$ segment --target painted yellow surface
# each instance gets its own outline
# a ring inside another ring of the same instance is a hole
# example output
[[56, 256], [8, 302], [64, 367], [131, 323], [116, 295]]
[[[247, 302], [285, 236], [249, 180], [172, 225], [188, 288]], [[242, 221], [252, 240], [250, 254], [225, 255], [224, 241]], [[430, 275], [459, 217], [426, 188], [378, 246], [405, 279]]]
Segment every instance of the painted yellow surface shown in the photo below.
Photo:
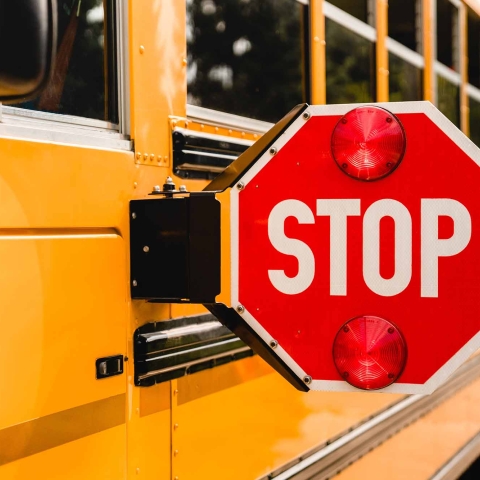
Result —
[[173, 406], [172, 416], [178, 427], [174, 432], [173, 449], [178, 451], [173, 460], [173, 473], [181, 479], [253, 479], [270, 472], [354, 425], [402, 397], [398, 395], [366, 395], [362, 393], [345, 394], [321, 392], [300, 393], [294, 389], [259, 358], [253, 358], [182, 378], [177, 381], [177, 404]]
[[125, 478], [125, 447], [126, 443], [125, 424], [83, 438], [46, 451], [5, 465], [0, 467], [0, 479], [5, 480], [24, 480], [28, 479], [51, 480], [83, 480], [87, 479], [116, 480]]
[[472, 438], [480, 431], [480, 411], [478, 407], [480, 400], [480, 379], [476, 381], [380, 446], [347, 469], [336, 478], [340, 480], [376, 479], [385, 478], [388, 471], [388, 480], [424, 480], [430, 478], [448, 460], [452, 457]]

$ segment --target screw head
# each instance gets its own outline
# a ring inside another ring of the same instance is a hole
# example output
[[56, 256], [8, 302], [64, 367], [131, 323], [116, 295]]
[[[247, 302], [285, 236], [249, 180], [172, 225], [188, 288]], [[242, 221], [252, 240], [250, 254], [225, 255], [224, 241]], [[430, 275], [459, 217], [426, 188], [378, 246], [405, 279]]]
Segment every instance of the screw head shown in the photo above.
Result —
[[344, 332], [347, 333], [351, 330], [349, 328], [348, 326], [344, 326], [343, 329]]
[[132, 219], [136, 219], [136, 213], [134, 212], [133, 211], [131, 215]]
[[387, 123], [392, 123], [392, 118], [391, 117], [387, 117], [386, 120]]
[[179, 191], [182, 192], [187, 192], [187, 189], [185, 185], [180, 185], [179, 187]]
[[132, 282], [133, 287], [136, 287], [137, 286], [137, 282], [138, 281], [134, 280]]
[[245, 184], [242, 182], [238, 182], [236, 186], [238, 190], [243, 190], [245, 188]]
[[312, 381], [312, 377], [310, 376], [305, 376], [303, 379], [304, 383], [308, 385], [309, 383], [310, 385]]
[[269, 344], [272, 349], [274, 349], [278, 346], [278, 342], [275, 340], [271, 340]]
[[346, 124], [348, 121], [344, 116], [341, 120], [342, 124]]
[[271, 155], [275, 155], [277, 153], [277, 149], [275, 147], [271, 147], [273, 148], [270, 148], [269, 152]]
[[388, 332], [389, 334], [393, 334], [395, 330], [393, 329], [395, 328], [392, 327], [388, 328]]
[[243, 314], [245, 310], [244, 306], [243, 305], [239, 305], [236, 307], [236, 311], [241, 314]]
[[304, 120], [308, 120], [311, 116], [310, 112], [304, 112], [302, 116]]
[[147, 253], [149, 252], [149, 246], [144, 246], [143, 249], [144, 252]]

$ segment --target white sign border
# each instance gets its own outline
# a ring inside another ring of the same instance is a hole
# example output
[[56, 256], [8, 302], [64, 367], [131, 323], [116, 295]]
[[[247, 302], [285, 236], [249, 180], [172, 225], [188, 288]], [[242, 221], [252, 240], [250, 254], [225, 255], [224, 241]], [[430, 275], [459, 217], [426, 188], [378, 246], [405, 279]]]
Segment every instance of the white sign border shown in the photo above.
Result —
[[[480, 167], [480, 151], [474, 143], [469, 139], [446, 117], [432, 104], [426, 100], [417, 102], [393, 102], [327, 105], [313, 105], [308, 107], [285, 131], [265, 152], [237, 183], [231, 188], [230, 197], [231, 282], [231, 307], [235, 308], [240, 305], [238, 296], [239, 258], [238, 252], [239, 246], [239, 196], [242, 190], [237, 187], [240, 182], [245, 186], [262, 170], [272, 157], [271, 148], [275, 148], [277, 153], [302, 127], [310, 117], [319, 116], [343, 115], [360, 106], [370, 105], [382, 107], [395, 114], [423, 113], [435, 124], [469, 157]], [[404, 394], [429, 394], [436, 390], [456, 370], [473, 354], [480, 348], [480, 331], [462, 348], [454, 355], [424, 384], [395, 383], [385, 388], [370, 392]], [[308, 385], [309, 389], [324, 391], [355, 392], [362, 391], [341, 380], [326, 381], [313, 379]], [[274, 352], [301, 380], [309, 375], [291, 357], [282, 347], [279, 343]], [[274, 338], [260, 325], [251, 312], [245, 308], [241, 315], [248, 324], [261, 338], [268, 346]]]

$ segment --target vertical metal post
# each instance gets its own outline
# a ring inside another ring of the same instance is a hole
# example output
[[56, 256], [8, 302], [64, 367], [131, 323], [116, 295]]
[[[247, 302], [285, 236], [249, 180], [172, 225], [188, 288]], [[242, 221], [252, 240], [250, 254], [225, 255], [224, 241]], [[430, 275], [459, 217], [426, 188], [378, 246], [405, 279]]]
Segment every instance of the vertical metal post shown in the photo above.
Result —
[[326, 104], [326, 51], [325, 28], [325, 19], [323, 11], [323, 0], [310, 0], [311, 53], [311, 96], [313, 104]]
[[377, 36], [376, 51], [377, 73], [377, 101], [381, 102], [385, 102], [389, 101], [389, 81], [388, 58], [388, 51], [386, 45], [386, 39], [388, 35], [388, 0], [376, 0], [376, 24]]
[[460, 39], [460, 72], [461, 76], [460, 95], [460, 122], [461, 130], [467, 135], [469, 135], [469, 100], [467, 92], [468, 76], [468, 14], [466, 5], [462, 3], [459, 8]]
[[435, 9], [434, 4], [435, 0], [423, 0], [422, 5], [423, 40], [423, 52], [425, 64], [424, 73], [424, 99], [436, 104], [436, 99], [434, 66], [435, 56], [435, 49], [434, 40], [435, 24], [434, 13]]

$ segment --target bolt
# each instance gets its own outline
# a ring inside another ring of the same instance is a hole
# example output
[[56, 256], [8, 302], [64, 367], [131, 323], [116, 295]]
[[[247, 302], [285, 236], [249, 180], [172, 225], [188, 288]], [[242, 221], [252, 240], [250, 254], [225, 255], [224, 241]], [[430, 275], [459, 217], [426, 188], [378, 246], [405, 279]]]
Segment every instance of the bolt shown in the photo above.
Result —
[[311, 116], [312, 115], [308, 112], [304, 112], [302, 116], [304, 120], [309, 120], [309, 119]]
[[187, 189], [185, 185], [180, 185], [179, 187], [179, 191], [182, 192], [187, 192]]
[[395, 330], [393, 329], [395, 328], [392, 327], [388, 328], [388, 332], [389, 334], [393, 334]]
[[243, 305], [239, 305], [236, 307], [236, 311], [241, 314], [243, 314], [245, 310], [244, 306]]
[[147, 253], [149, 252], [149, 247], [148, 246], [144, 246], [143, 249], [144, 252]]
[[387, 123], [391, 123], [392, 122], [392, 118], [391, 117], [387, 117], [386, 120]]
[[343, 329], [344, 332], [347, 333], [351, 330], [349, 328], [348, 326], [344, 326]]
[[128, 362], [128, 360], [129, 360], [127, 356], [124, 357], [124, 362]]
[[156, 185], [153, 187], [153, 191], [156, 192], [161, 192], [161, 190], [160, 186]]
[[342, 125], [343, 124], [346, 124], [348, 121], [344, 116], [341, 120]]
[[238, 190], [243, 190], [245, 188], [245, 184], [243, 182], [239, 182], [236, 186]]
[[133, 211], [131, 215], [132, 219], [136, 219], [136, 213], [134, 212]]
[[278, 342], [275, 340], [271, 340], [270, 343], [269, 342], [271, 348], [274, 349], [278, 346]]
[[306, 385], [311, 384], [312, 380], [312, 377], [310, 376], [305, 376], [303, 380]]
[[271, 155], [275, 155], [277, 153], [277, 149], [275, 147], [271, 147], [273, 148], [270, 148], [269, 152]]
[[137, 285], [137, 281], [135, 280], [133, 280], [132, 284], [135, 288]]

